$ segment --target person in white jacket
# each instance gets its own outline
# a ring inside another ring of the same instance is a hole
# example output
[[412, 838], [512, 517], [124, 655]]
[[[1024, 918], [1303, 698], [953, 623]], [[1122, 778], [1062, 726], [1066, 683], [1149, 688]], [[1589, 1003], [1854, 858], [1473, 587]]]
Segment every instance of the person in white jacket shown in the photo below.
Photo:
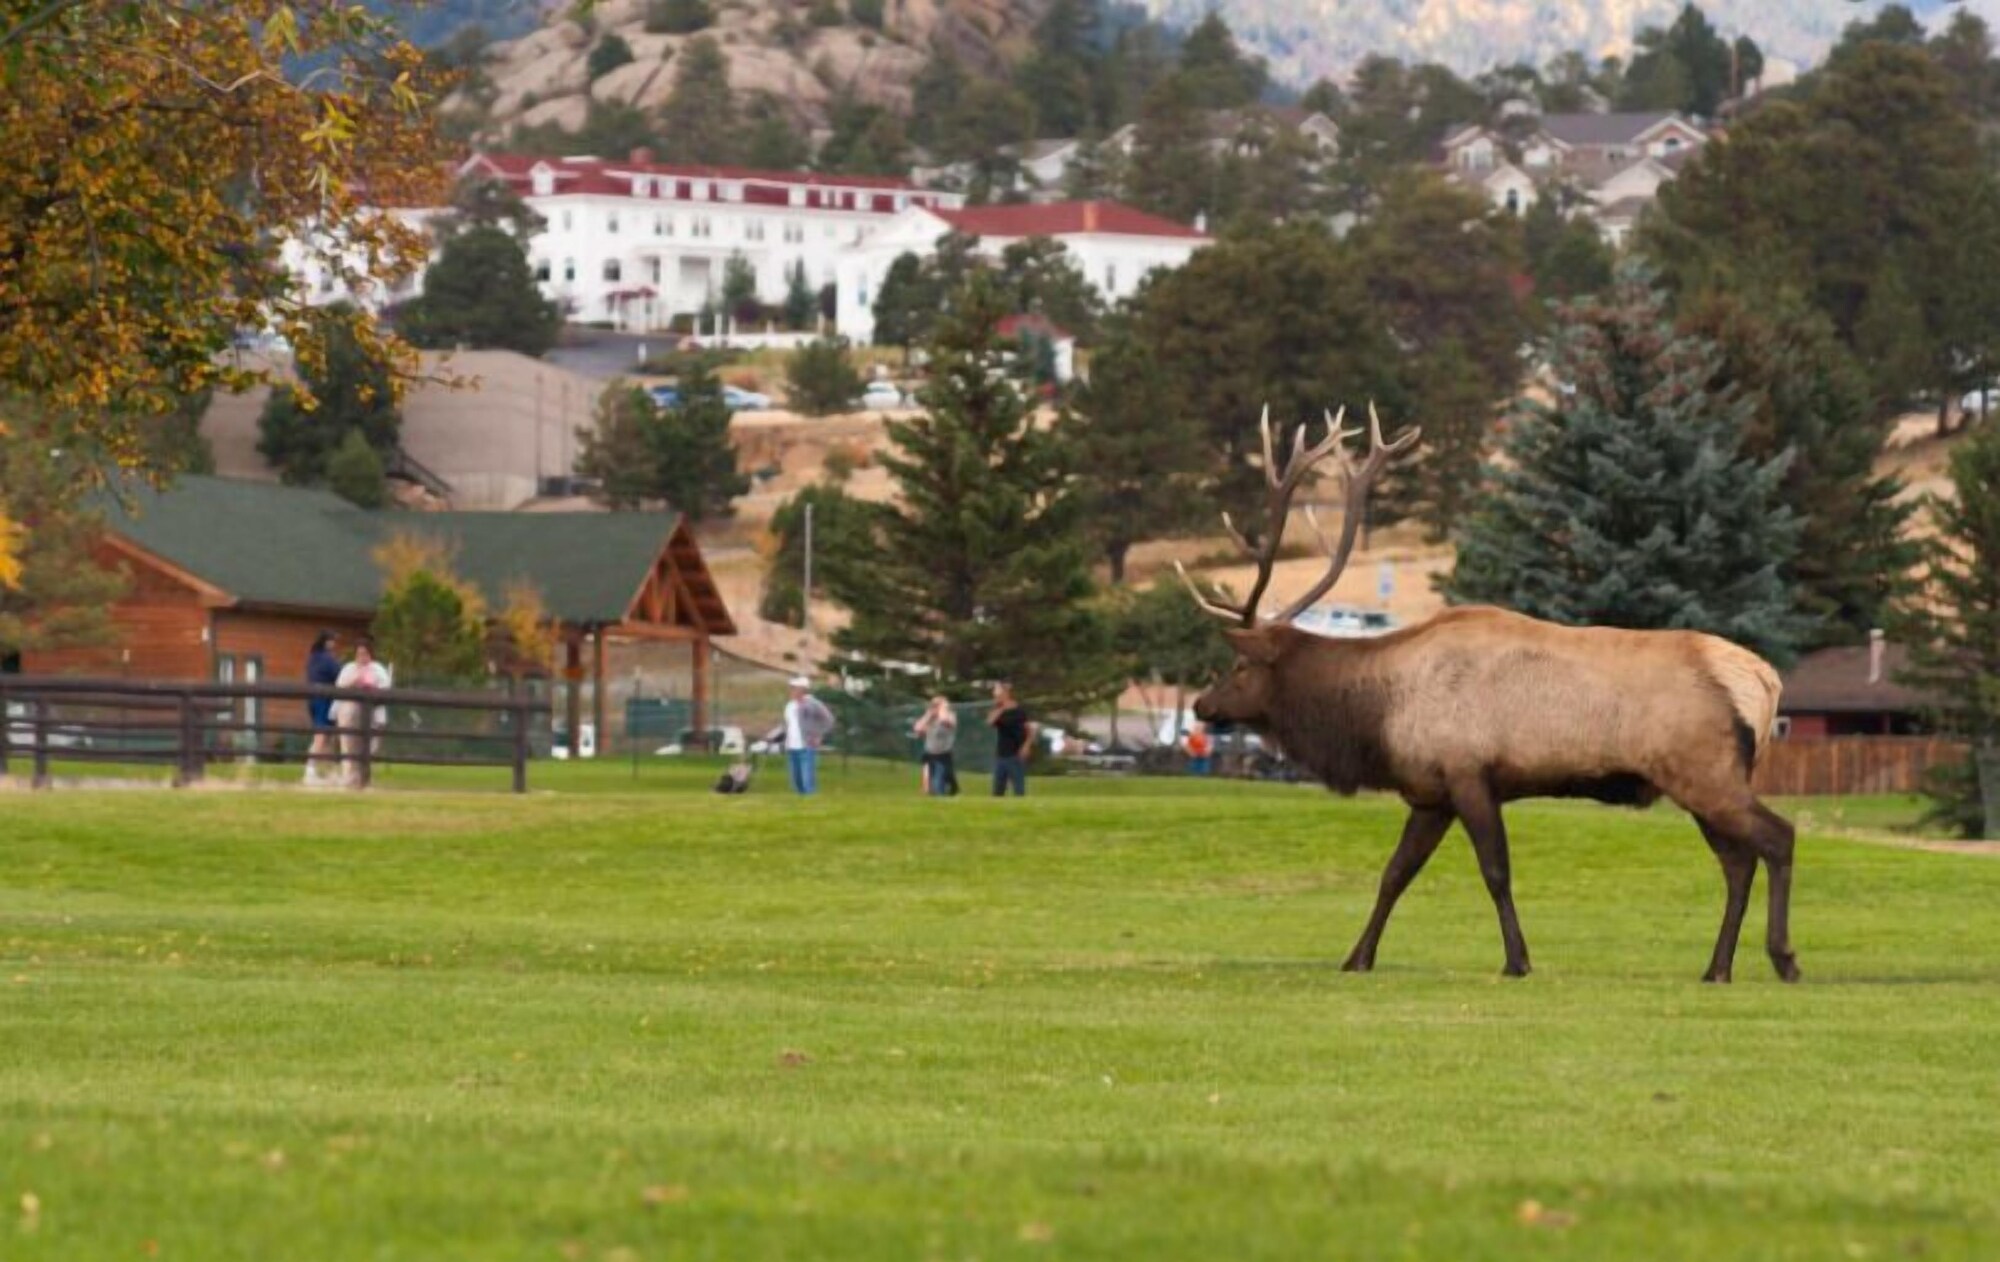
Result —
[[810, 694], [811, 681], [802, 675], [790, 680], [790, 699], [785, 707], [781, 724], [770, 732], [767, 739], [775, 743], [782, 740], [795, 793], [805, 797], [814, 794], [817, 788], [817, 756], [820, 747], [835, 725], [835, 717], [825, 705]]
[[[340, 734], [341, 760], [339, 782], [349, 787], [359, 787], [359, 759], [363, 739], [357, 730], [362, 718], [364, 703], [354, 700], [341, 700], [334, 704], [333, 717]], [[389, 672], [382, 664], [374, 660], [371, 643], [363, 639], [356, 647], [353, 659], [343, 666], [335, 684], [342, 689], [387, 690], [391, 684]], [[386, 720], [386, 708], [378, 707], [372, 717], [377, 728]]]

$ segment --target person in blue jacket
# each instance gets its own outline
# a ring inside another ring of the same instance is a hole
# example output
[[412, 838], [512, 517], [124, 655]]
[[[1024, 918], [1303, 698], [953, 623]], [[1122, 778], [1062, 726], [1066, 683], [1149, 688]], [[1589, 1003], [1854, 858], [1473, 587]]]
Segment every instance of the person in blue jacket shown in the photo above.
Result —
[[[323, 761], [334, 752], [333, 703], [331, 699], [314, 697], [307, 702], [312, 733], [304, 777], [306, 785], [328, 784], [339, 777], [328, 777]], [[306, 664], [306, 683], [330, 686], [337, 682], [341, 669], [338, 653], [338, 638], [333, 631], [322, 631], [314, 641]]]

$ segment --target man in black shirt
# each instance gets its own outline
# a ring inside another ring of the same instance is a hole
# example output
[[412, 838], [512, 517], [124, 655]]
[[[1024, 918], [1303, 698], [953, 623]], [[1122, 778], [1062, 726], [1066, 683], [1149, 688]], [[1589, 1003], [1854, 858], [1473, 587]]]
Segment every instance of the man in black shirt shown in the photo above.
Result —
[[1037, 727], [1031, 722], [1027, 711], [1016, 700], [1010, 685], [1000, 682], [993, 689], [994, 707], [987, 720], [996, 732], [996, 758], [993, 775], [993, 796], [1005, 796], [1008, 786], [1012, 786], [1016, 796], [1025, 796], [1026, 778], [1025, 761]]

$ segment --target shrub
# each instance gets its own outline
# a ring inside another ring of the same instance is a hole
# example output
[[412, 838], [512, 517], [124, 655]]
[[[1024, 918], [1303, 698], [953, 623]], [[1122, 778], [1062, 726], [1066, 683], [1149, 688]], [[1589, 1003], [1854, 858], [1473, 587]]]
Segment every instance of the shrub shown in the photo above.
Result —
[[594, 81], [613, 70], [634, 61], [635, 57], [627, 42], [617, 34], [613, 33], [604, 36], [592, 50], [586, 63], [589, 79]]
[[824, 415], [847, 410], [862, 391], [862, 380], [851, 359], [844, 339], [822, 338], [796, 351], [787, 362], [788, 391], [793, 409], [811, 415]]
[[648, 7], [644, 27], [647, 32], [657, 34], [689, 34], [703, 30], [713, 23], [716, 14], [707, 0], [652, 0]]

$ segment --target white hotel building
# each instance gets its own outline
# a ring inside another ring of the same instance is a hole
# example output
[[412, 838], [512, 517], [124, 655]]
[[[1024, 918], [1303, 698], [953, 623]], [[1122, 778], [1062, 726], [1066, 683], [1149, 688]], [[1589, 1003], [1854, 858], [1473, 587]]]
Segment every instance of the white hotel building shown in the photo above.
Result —
[[[643, 330], [660, 328], [720, 297], [728, 260], [739, 255], [754, 271], [759, 299], [771, 305], [783, 301], [792, 269], [802, 263], [810, 287], [837, 286], [837, 330], [858, 343], [871, 340], [873, 299], [891, 262], [905, 250], [924, 255], [950, 230], [980, 236], [982, 253], [995, 254], [1012, 241], [1038, 236], [1059, 239], [1108, 301], [1124, 298], [1154, 266], [1177, 266], [1208, 239], [1203, 233], [1111, 202], [963, 208], [963, 194], [922, 189], [899, 179], [656, 164], [641, 150], [630, 161], [475, 154], [458, 167], [458, 178], [489, 178], [508, 184], [545, 223], [527, 245], [529, 260], [544, 294], [562, 304], [567, 319]], [[293, 246], [286, 260], [316, 303], [350, 296]], [[408, 298], [420, 288], [414, 281], [395, 292], [362, 299], [374, 307]], [[393, 210], [401, 218], [420, 224], [439, 211]]]

